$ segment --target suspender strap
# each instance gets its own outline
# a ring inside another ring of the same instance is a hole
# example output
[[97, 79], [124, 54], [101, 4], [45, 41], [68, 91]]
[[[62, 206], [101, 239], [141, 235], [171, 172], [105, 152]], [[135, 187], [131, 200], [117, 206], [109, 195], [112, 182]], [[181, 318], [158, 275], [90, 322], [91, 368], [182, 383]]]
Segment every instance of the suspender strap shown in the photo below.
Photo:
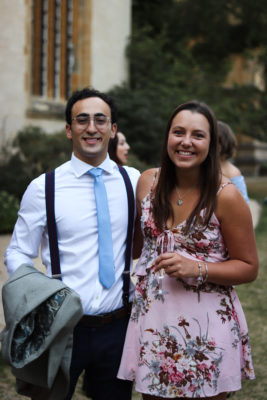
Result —
[[127, 308], [129, 305], [129, 299], [130, 277], [130, 266], [132, 254], [132, 248], [134, 224], [135, 205], [134, 194], [131, 182], [129, 177], [126, 171], [122, 166], [118, 166], [121, 174], [124, 180], [126, 188], [128, 200], [128, 221], [127, 238], [126, 242], [125, 261], [125, 266], [123, 274], [123, 305]]
[[55, 180], [55, 171], [51, 171], [46, 173], [45, 181], [46, 201], [47, 226], [48, 228], [49, 242], [51, 263], [52, 277], [59, 279], [61, 279], [60, 259], [59, 256], [58, 244], [57, 231], [55, 219], [54, 204]]

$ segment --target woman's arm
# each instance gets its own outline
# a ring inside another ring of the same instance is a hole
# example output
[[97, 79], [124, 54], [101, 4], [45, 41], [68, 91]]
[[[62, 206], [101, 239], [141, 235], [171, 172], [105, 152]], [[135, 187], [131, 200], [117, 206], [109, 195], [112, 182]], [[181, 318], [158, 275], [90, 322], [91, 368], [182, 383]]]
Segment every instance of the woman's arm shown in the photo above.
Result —
[[221, 284], [238, 284], [250, 282], [256, 279], [258, 272], [258, 258], [255, 238], [251, 213], [249, 208], [238, 189], [233, 185], [229, 184], [223, 188], [218, 196], [218, 202], [215, 213], [221, 224], [221, 230], [229, 255], [229, 261], [215, 265], [211, 265], [209, 269], [209, 281]]
[[[223, 262], [213, 263], [207, 263], [208, 273], [208, 282], [229, 286], [250, 282], [256, 279], [258, 272], [258, 258], [254, 233], [251, 214], [248, 206], [237, 188], [233, 185], [226, 185], [219, 194], [215, 213], [221, 224], [221, 230], [229, 255], [229, 260]], [[156, 263], [156, 270], [164, 268], [166, 273], [171, 276], [180, 278], [193, 277], [197, 278], [199, 275], [198, 261], [191, 260], [176, 253], [164, 253], [157, 258]], [[203, 277], [205, 278], [206, 273], [204, 263], [201, 261]]]
[[135, 223], [135, 228], [133, 246], [133, 259], [139, 258], [142, 250], [143, 244], [143, 235], [141, 229], [141, 214], [142, 216], [141, 203], [142, 201], [149, 192], [151, 188], [154, 176], [157, 170], [155, 169], [150, 169], [143, 172], [140, 177], [138, 181], [136, 192], [136, 207], [137, 213]]

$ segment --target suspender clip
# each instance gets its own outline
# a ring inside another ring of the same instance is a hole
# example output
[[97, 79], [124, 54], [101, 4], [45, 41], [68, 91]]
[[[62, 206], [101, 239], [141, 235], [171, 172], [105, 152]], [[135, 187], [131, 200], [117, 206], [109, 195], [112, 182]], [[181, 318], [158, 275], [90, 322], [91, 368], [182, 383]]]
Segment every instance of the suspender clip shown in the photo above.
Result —
[[53, 278], [58, 279], [62, 277], [62, 274], [52, 274], [52, 278], [55, 279]]

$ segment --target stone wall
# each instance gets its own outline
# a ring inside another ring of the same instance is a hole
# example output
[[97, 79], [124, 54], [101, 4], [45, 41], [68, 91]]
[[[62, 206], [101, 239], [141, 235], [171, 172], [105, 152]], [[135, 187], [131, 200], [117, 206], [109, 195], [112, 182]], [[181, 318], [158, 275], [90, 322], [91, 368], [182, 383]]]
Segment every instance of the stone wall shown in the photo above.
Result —
[[27, 63], [26, 62], [26, 32], [27, 8], [24, 0], [1, 0], [0, 5], [0, 18], [1, 24], [0, 47], [0, 68], [1, 72], [0, 77], [0, 146], [5, 142], [12, 139], [15, 132], [23, 126], [25, 121], [25, 110], [27, 106], [27, 92], [25, 89], [25, 80]]
[[238, 148], [237, 153], [235, 157], [235, 165], [237, 165], [245, 176], [256, 176], [261, 175], [263, 168], [266, 168], [267, 164], [267, 143], [257, 140], [247, 136], [241, 135], [237, 135], [238, 144]]
[[131, 31], [131, 0], [94, 0], [92, 3], [92, 27], [91, 50], [91, 81], [93, 86], [103, 91], [108, 90], [111, 86], [120, 84], [128, 80], [128, 66], [124, 51], [127, 45]]

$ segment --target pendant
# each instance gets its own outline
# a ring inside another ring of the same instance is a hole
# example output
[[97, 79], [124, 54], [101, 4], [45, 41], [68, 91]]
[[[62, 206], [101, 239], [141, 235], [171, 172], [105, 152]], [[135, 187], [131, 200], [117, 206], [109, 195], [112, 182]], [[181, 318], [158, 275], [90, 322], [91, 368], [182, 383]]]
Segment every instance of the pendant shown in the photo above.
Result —
[[181, 199], [180, 198], [177, 202], [177, 205], [180, 206], [183, 204], [183, 200]]

